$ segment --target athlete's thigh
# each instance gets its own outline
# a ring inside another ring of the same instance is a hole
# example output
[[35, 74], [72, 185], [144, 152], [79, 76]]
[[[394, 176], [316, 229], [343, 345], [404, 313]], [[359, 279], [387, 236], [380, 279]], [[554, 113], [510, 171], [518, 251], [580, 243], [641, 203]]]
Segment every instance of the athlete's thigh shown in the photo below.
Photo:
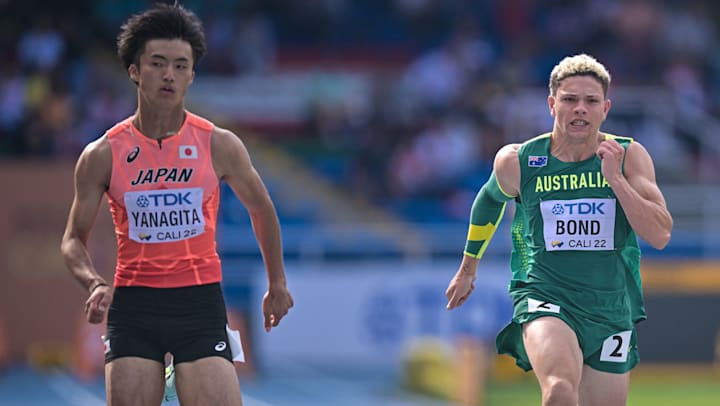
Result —
[[162, 401], [165, 385], [163, 364], [154, 360], [136, 357], [122, 357], [113, 360], [105, 365], [106, 388], [107, 402], [108, 406], [158, 406]]
[[560, 378], [571, 383], [574, 387], [578, 387], [582, 373], [583, 357], [575, 332], [560, 318], [552, 316], [544, 316], [523, 324], [523, 340], [526, 352], [541, 386], [547, 386], [553, 379]]
[[234, 365], [226, 359], [218, 356], [212, 356], [198, 359], [194, 361], [180, 363], [175, 365], [176, 381], [176, 389], [180, 403], [184, 406], [212, 405], [217, 406], [238, 406], [242, 404], [239, 382]]
[[625, 406], [627, 399], [630, 376], [629, 372], [618, 374], [599, 371], [585, 365], [583, 369], [579, 395], [581, 406]]

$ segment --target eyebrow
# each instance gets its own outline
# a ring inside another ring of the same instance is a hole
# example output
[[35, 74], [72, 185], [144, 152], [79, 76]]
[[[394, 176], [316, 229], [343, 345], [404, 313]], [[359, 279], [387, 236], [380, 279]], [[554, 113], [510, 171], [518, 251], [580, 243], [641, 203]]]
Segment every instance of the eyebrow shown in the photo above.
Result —
[[[577, 93], [564, 91], [559, 91], [557, 96], [568, 96], [579, 97], [581, 96]], [[595, 94], [591, 93], [590, 94], [586, 94], [582, 97], [602, 97], [602, 93]]]
[[[166, 57], [162, 55], [157, 54], [153, 54], [149, 56], [154, 59], [161, 59], [165, 61], [166, 61], [170, 60]], [[175, 58], [174, 62], [189, 62], [189, 59], [185, 57]]]

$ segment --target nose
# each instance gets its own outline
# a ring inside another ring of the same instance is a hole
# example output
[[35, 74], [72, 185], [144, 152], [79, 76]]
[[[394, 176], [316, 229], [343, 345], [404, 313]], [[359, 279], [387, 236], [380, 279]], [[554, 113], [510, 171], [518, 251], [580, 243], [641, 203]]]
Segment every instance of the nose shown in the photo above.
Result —
[[169, 82], [173, 82], [174, 80], [174, 72], [172, 67], [168, 67], [165, 71], [163, 75], [163, 80]]
[[579, 101], [576, 105], [574, 111], [578, 114], [583, 114], [587, 113], [587, 107], [586, 102], [582, 101]]

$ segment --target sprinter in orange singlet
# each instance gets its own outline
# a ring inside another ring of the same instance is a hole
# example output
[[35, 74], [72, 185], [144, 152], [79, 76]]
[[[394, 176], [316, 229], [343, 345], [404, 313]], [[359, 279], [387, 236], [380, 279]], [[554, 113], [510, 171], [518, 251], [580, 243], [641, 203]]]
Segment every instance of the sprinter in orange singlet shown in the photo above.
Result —
[[[157, 406], [162, 402], [164, 387], [164, 361], [166, 353], [173, 354], [177, 392], [180, 402], [184, 405], [242, 405], [241, 394], [226, 329], [227, 316], [220, 284], [222, 277], [215, 237], [220, 181], [225, 181], [248, 210], [265, 265], [269, 285], [262, 304], [266, 332], [276, 326], [294, 304], [286, 285], [280, 230], [276, 210], [261, 178], [252, 165], [247, 149], [236, 135], [184, 109], [184, 96], [194, 77], [196, 64], [207, 50], [201, 21], [190, 11], [177, 5], [160, 5], [131, 17], [122, 27], [118, 39], [118, 53], [130, 77], [137, 87], [138, 105], [136, 113], [112, 127], [104, 135], [87, 145], [77, 162], [75, 172], [75, 193], [61, 247], [68, 268], [90, 294], [84, 306], [89, 323], [101, 323], [107, 316], [107, 333], [104, 338], [107, 405]], [[118, 254], [113, 287], [95, 271], [86, 244], [103, 196], [108, 198], [117, 236]]]

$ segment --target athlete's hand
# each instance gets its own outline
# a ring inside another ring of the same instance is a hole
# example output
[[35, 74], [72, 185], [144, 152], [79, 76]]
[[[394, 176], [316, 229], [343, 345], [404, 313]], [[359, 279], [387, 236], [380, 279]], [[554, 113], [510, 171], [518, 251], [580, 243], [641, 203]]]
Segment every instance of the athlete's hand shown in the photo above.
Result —
[[293, 298], [285, 285], [280, 287], [272, 287], [265, 293], [262, 304], [262, 308], [264, 317], [264, 324], [266, 332], [270, 331], [272, 327], [277, 327], [281, 319], [287, 314], [289, 310], [294, 304]]
[[449, 310], [460, 306], [466, 301], [474, 289], [474, 282], [476, 278], [475, 274], [461, 268], [456, 274], [450, 282], [445, 294], [448, 299], [447, 309]]
[[622, 177], [622, 166], [625, 153], [625, 149], [616, 141], [611, 139], [607, 139], [601, 142], [596, 152], [597, 156], [601, 159], [601, 171], [606, 180], [610, 183], [611, 187], [615, 183], [614, 180]]
[[105, 285], [100, 285], [93, 290], [90, 296], [85, 303], [85, 312], [87, 321], [95, 325], [104, 321], [110, 304], [112, 301], [112, 287]]

